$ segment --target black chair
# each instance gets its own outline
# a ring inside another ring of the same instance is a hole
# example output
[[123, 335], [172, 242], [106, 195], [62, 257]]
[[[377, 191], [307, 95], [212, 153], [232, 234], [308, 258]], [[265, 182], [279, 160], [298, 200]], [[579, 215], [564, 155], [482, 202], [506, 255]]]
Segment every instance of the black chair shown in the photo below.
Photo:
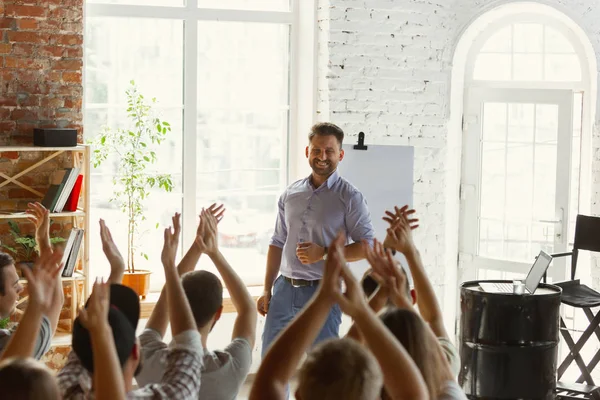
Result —
[[[569, 281], [554, 283], [562, 288], [561, 302], [569, 306], [582, 309], [590, 323], [577, 342], [574, 341], [562, 317], [560, 321], [560, 331], [564, 341], [570, 349], [570, 353], [561, 363], [557, 371], [557, 390], [558, 398], [567, 399], [579, 399], [584, 398], [600, 400], [600, 386], [597, 386], [592, 378], [591, 373], [600, 361], [600, 351], [597, 352], [587, 365], [579, 353], [588, 340], [595, 334], [596, 338], [600, 341], [600, 312], [594, 313], [591, 308], [600, 306], [600, 293], [581, 283], [575, 279], [578, 256], [580, 250], [600, 252], [600, 217], [577, 215], [574, 244], [572, 252], [553, 254], [553, 258], [571, 256], [571, 273]], [[581, 372], [580, 377], [574, 382], [561, 382], [561, 378], [574, 361]]]

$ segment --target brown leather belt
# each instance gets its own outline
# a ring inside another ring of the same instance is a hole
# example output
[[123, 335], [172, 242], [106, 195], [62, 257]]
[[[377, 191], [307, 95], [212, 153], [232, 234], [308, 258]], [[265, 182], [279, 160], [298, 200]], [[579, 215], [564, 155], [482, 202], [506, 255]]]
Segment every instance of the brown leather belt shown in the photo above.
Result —
[[319, 285], [320, 281], [321, 280], [307, 280], [290, 278], [285, 276], [282, 277], [293, 286], [296, 287], [317, 286]]

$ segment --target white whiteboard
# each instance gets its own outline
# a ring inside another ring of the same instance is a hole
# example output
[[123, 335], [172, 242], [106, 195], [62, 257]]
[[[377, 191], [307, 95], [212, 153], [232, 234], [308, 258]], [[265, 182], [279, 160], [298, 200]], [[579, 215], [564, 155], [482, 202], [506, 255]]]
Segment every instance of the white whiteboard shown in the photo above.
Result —
[[[339, 165], [340, 175], [346, 179], [361, 191], [367, 202], [375, 232], [376, 238], [382, 241], [385, 237], [388, 223], [382, 220], [385, 210], [393, 210], [394, 205], [413, 204], [413, 182], [414, 160], [414, 147], [408, 146], [368, 145], [368, 150], [355, 150], [353, 143], [342, 145], [345, 152], [344, 158]], [[360, 278], [369, 267], [365, 259], [351, 264], [352, 272]], [[397, 255], [398, 259], [406, 266], [403, 256]]]

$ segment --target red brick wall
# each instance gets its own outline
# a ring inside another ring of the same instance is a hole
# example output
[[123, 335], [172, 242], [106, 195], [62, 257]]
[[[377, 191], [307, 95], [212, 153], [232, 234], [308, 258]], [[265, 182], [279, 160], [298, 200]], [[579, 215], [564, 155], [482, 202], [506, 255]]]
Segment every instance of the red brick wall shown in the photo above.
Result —
[[33, 127], [65, 127], [78, 129], [81, 141], [83, 120], [82, 113], [83, 88], [82, 83], [83, 49], [83, 0], [0, 0], [0, 145], [19, 144], [32, 144]]

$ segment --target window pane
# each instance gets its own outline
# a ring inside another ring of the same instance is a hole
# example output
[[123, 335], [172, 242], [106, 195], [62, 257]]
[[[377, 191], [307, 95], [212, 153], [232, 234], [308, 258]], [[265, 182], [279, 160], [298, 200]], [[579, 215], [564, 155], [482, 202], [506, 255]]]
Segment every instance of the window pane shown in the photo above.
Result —
[[555, 29], [549, 26], [545, 26], [545, 41], [544, 39], [546, 53], [576, 53], [573, 47], [566, 37], [561, 33]]
[[577, 55], [561, 54], [557, 55], [549, 54], [545, 58], [545, 79], [551, 81], [559, 81], [563, 82], [568, 81], [573, 82], [582, 80], [581, 67]]
[[522, 24], [513, 24], [513, 51], [516, 53], [542, 53], [543, 49], [543, 25], [539, 24], [526, 23]]
[[90, 3], [115, 4], [135, 5], [154, 6], [184, 6], [184, 0], [85, 0]]
[[474, 68], [474, 79], [479, 80], [511, 80], [511, 55], [505, 54], [488, 54], [482, 53], [477, 56]]
[[[226, 204], [227, 212], [219, 227], [220, 239], [224, 254], [247, 284], [263, 284], [266, 261], [266, 252], [277, 214], [277, 200], [285, 185], [285, 159], [287, 143], [289, 104], [288, 96], [288, 56], [289, 26], [270, 24], [227, 22], [199, 22], [199, 43], [197, 169], [197, 207], [204, 207], [215, 201]], [[202, 266], [210, 270], [214, 268], [210, 262], [200, 260]]]
[[503, 144], [506, 138], [507, 120], [507, 107], [506, 103], [489, 103], [485, 102], [483, 106], [483, 139], [486, 141], [501, 141]]
[[529, 104], [513, 103], [508, 105], [508, 140], [516, 142], [532, 142], [534, 135], [534, 104]]
[[542, 54], [513, 54], [513, 79], [519, 81], [541, 81], [543, 78], [543, 66], [542, 62], [543, 58]]
[[545, 143], [547, 144], [556, 143], [558, 134], [558, 106], [550, 104], [536, 104], [536, 126], [535, 141], [538, 143]]
[[202, 8], [232, 9], [256, 10], [279, 11], [290, 11], [290, 0], [198, 0], [198, 6]]
[[[148, 254], [149, 261], [136, 254], [136, 268], [152, 270], [151, 290], [159, 290], [165, 280], [159, 260], [163, 239], [161, 227], [171, 223], [170, 218], [175, 211], [181, 211], [182, 193], [183, 51], [183, 22], [163, 19], [97, 17], [86, 19], [85, 55], [86, 59], [85, 89], [86, 103], [84, 129], [87, 140], [97, 135], [103, 125], [115, 128], [127, 128], [132, 126], [127, 113], [126, 92], [130, 80], [135, 80], [140, 92], [148, 100], [156, 96], [157, 102], [153, 109], [161, 119], [170, 123], [172, 130], [161, 145], [155, 147], [158, 162], [148, 169], [147, 173], [171, 173], [175, 187], [174, 192], [166, 194], [162, 189], [152, 189], [145, 206], [145, 220], [141, 223], [138, 243], [144, 244], [138, 249]], [[92, 202], [90, 219], [94, 223], [91, 228], [90, 256], [93, 261], [91, 276], [108, 274], [108, 265], [102, 253], [100, 240], [95, 223], [99, 218], [105, 219], [117, 244], [125, 257], [127, 250], [127, 239], [126, 218], [110, 199], [114, 190], [112, 179], [117, 170], [117, 158], [114, 156], [104, 162], [100, 168], [92, 170], [91, 194]]]
[[481, 52], [486, 53], [511, 53], [511, 27], [507, 26], [499, 30], [490, 37], [482, 47]]

